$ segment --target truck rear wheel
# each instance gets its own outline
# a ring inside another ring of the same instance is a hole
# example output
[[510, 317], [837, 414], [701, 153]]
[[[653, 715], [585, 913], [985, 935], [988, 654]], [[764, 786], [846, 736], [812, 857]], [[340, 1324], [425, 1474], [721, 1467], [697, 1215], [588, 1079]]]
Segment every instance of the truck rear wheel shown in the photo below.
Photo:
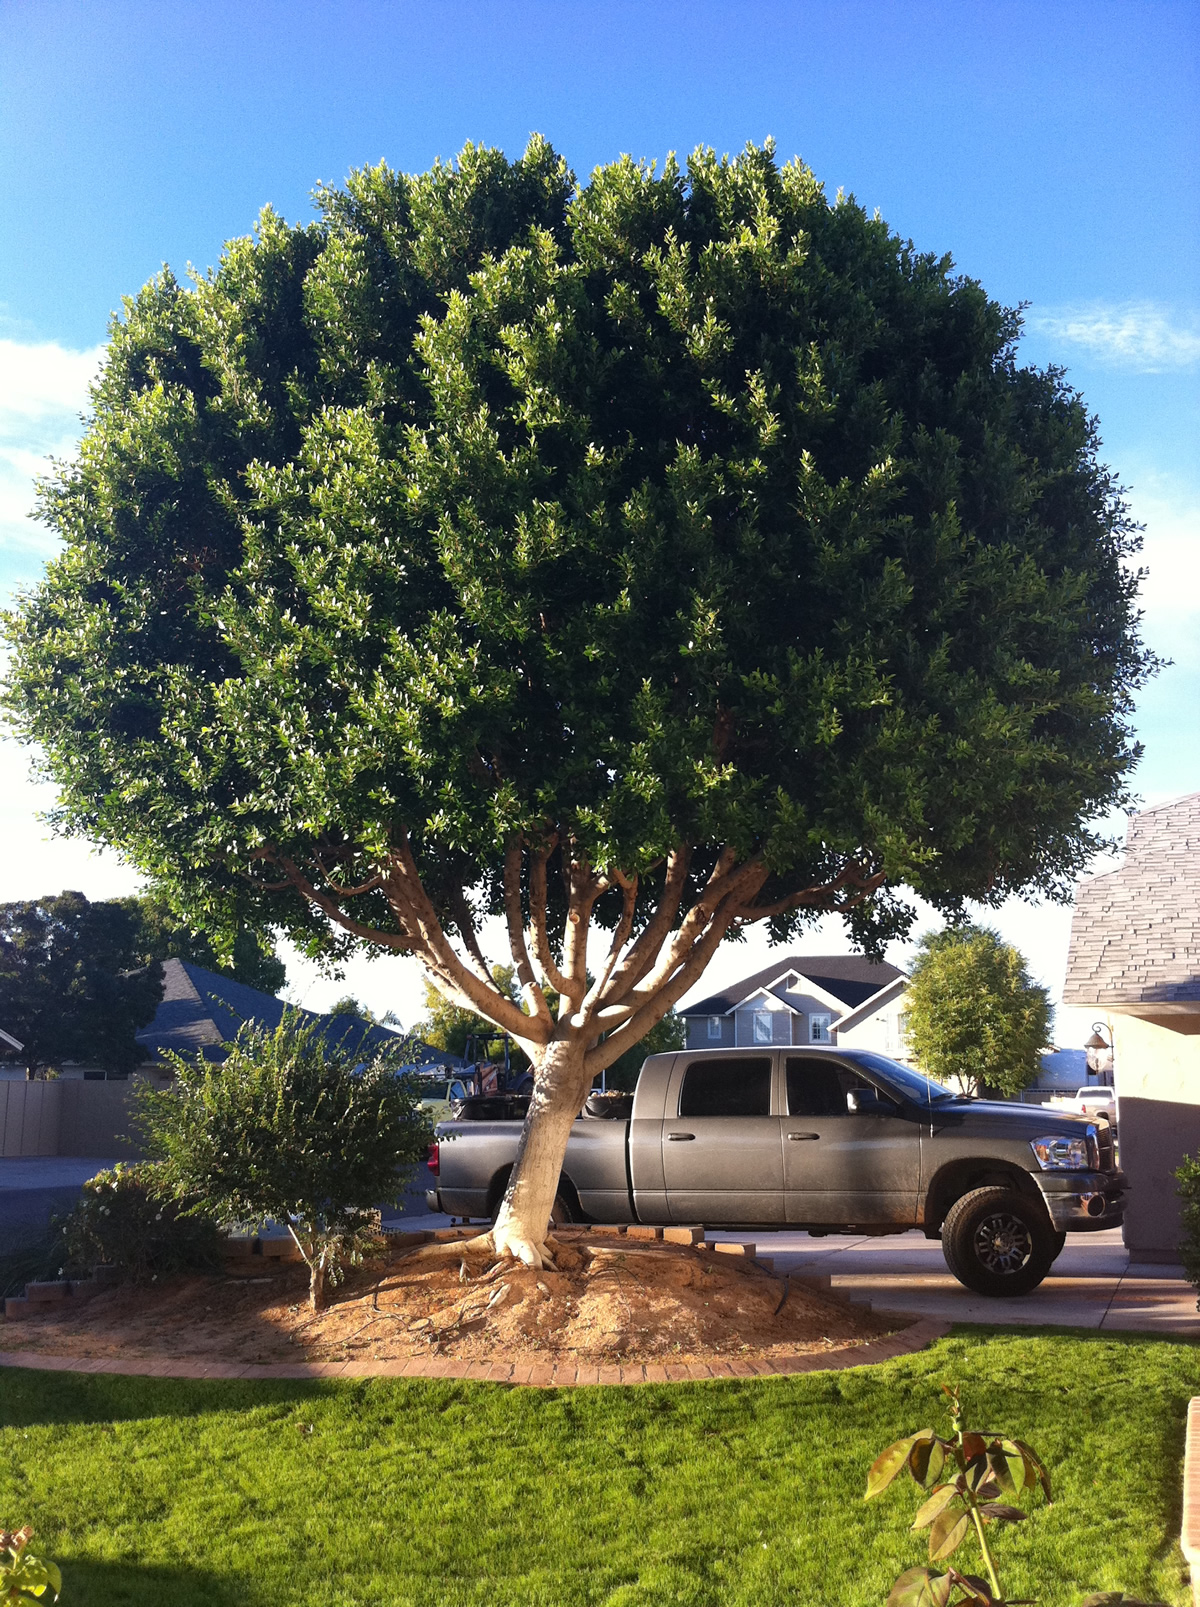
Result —
[[1040, 1204], [1011, 1189], [993, 1186], [973, 1190], [956, 1201], [947, 1214], [942, 1230], [943, 1255], [950, 1271], [966, 1288], [991, 1297], [1022, 1296], [1038, 1286], [1048, 1273], [1057, 1251], [1057, 1235]]

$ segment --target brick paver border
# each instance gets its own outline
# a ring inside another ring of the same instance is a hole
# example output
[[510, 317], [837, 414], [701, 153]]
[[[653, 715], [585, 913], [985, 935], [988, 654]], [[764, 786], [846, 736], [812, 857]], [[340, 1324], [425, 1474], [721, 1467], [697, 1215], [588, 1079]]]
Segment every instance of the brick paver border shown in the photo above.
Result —
[[950, 1332], [950, 1322], [921, 1319], [898, 1332], [860, 1346], [767, 1360], [737, 1358], [700, 1363], [635, 1364], [618, 1366], [527, 1364], [512, 1365], [438, 1357], [391, 1361], [276, 1364], [242, 1364], [191, 1360], [94, 1358], [15, 1351], [0, 1352], [0, 1367], [75, 1373], [186, 1379], [297, 1380], [380, 1377], [457, 1379], [544, 1388], [589, 1385], [601, 1386], [779, 1376], [869, 1366], [917, 1352]]
[[1181, 1548], [1188, 1564], [1191, 1577], [1193, 1602], [1200, 1607], [1200, 1396], [1189, 1401], [1186, 1432], [1183, 1484], [1183, 1508], [1181, 1538]]

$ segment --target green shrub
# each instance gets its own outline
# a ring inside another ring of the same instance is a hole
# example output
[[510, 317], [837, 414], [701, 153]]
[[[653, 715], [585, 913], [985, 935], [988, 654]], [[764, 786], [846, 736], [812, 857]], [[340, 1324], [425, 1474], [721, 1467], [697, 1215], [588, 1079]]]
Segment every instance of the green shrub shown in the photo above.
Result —
[[172, 1058], [176, 1082], [167, 1090], [139, 1089], [139, 1118], [151, 1154], [161, 1161], [168, 1188], [188, 1211], [201, 1199], [223, 1224], [285, 1223], [310, 1269], [310, 1304], [318, 1310], [346, 1264], [357, 1262], [378, 1231], [378, 1205], [397, 1201], [414, 1166], [424, 1155], [433, 1130], [418, 1105], [419, 1088], [396, 1072], [404, 1042], [364, 1059], [362, 1051], [324, 1040], [321, 1023], [305, 1024], [289, 1014], [273, 1032], [247, 1023], [220, 1065]]
[[1200, 1291], [1200, 1156], [1185, 1158], [1175, 1173], [1178, 1194], [1183, 1203], [1181, 1213], [1182, 1236], [1180, 1246], [1180, 1258], [1188, 1280]]
[[214, 1270], [221, 1265], [221, 1236], [215, 1223], [191, 1202], [174, 1199], [164, 1191], [162, 1169], [147, 1162], [102, 1171], [85, 1183], [80, 1200], [68, 1214], [55, 1220], [62, 1238], [64, 1263], [74, 1269], [89, 1270], [100, 1264], [114, 1264], [135, 1281], [148, 1281], [155, 1277], [190, 1270]]

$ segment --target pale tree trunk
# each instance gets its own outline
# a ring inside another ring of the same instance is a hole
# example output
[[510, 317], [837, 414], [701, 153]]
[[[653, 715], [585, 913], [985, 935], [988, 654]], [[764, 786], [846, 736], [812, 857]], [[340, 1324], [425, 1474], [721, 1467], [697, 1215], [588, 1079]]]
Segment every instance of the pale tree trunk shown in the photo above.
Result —
[[536, 1061], [534, 1071], [535, 1087], [509, 1183], [492, 1232], [495, 1250], [533, 1267], [541, 1267], [548, 1258], [546, 1238], [567, 1142], [592, 1080], [585, 1066], [586, 1043], [579, 1038], [551, 1041]]

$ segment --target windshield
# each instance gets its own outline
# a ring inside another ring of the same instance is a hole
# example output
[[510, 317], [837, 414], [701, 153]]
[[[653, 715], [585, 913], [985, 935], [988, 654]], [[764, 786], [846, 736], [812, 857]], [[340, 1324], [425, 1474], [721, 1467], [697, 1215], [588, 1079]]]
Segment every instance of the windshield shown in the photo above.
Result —
[[420, 1097], [422, 1101], [444, 1100], [451, 1097], [452, 1084], [444, 1082], [431, 1083], [426, 1082], [421, 1085]]
[[889, 1084], [911, 1101], [923, 1104], [953, 1099], [960, 1097], [951, 1090], [907, 1066], [884, 1056], [864, 1051], [855, 1051], [850, 1058], [869, 1074], [877, 1075], [885, 1084]]

